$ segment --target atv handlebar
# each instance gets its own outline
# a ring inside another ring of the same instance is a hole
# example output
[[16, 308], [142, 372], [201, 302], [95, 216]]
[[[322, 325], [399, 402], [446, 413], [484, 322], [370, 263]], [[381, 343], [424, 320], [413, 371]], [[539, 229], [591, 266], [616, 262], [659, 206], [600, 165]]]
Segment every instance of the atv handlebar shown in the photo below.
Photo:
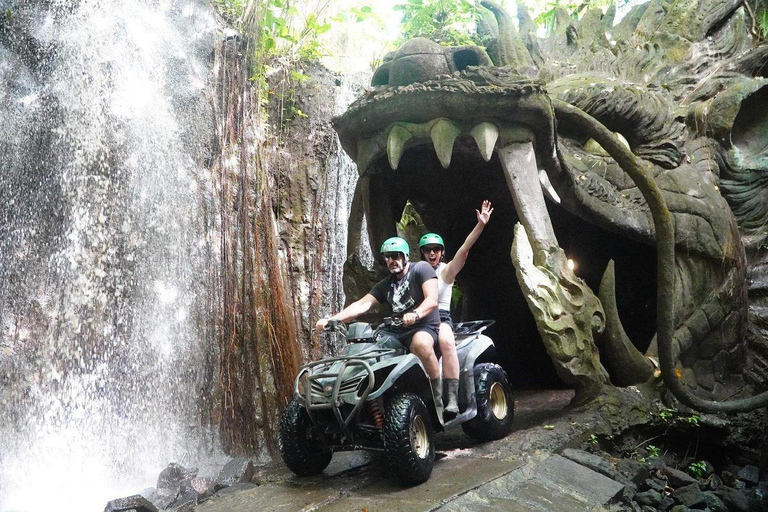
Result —
[[345, 323], [339, 320], [328, 320], [326, 327], [323, 330], [323, 332], [330, 333], [336, 332], [342, 334], [346, 336], [347, 330]]
[[398, 327], [403, 325], [403, 321], [402, 317], [396, 316], [391, 317], [384, 317], [383, 322], [378, 328], [384, 327], [388, 327], [393, 326]]

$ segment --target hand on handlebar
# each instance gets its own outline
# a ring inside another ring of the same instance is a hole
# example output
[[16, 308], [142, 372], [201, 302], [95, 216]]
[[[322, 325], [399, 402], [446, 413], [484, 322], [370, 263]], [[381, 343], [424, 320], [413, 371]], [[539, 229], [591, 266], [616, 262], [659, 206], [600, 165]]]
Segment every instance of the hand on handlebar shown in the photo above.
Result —
[[412, 325], [416, 323], [419, 319], [419, 315], [415, 312], [408, 312], [410, 313], [405, 313], [402, 318], [402, 324], [407, 327]]
[[321, 318], [316, 322], [315, 329], [318, 333], [326, 328], [329, 321], [329, 319], [325, 318]]

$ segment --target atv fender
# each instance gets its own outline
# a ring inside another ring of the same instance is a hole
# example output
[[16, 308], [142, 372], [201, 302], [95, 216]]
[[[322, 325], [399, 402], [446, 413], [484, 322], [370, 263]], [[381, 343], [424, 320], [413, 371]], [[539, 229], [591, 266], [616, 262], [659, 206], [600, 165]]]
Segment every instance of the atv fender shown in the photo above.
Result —
[[381, 384], [377, 382], [374, 391], [369, 395], [368, 400], [374, 400], [386, 395], [394, 390], [412, 392], [421, 398], [430, 414], [433, 430], [437, 432], [443, 430], [442, 423], [439, 418], [434, 402], [429, 379], [419, 359], [414, 354], [407, 354], [394, 361], [386, 360], [373, 366], [374, 374], [378, 377], [387, 372], [389, 366], [391, 368]]
[[474, 404], [475, 387], [474, 370], [476, 365], [485, 362], [492, 360], [495, 355], [495, 347], [492, 340], [487, 336], [480, 334], [467, 345], [462, 344], [456, 349], [459, 354], [461, 374], [460, 377], [462, 381], [461, 388], [463, 391], [463, 402], [469, 404]]

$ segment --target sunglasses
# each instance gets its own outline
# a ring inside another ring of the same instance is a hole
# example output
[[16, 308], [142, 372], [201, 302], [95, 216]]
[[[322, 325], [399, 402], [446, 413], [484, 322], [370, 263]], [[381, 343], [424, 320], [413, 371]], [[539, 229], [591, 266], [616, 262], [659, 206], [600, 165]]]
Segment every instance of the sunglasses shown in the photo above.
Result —
[[383, 253], [382, 256], [385, 260], [396, 260], [400, 258], [401, 257], [401, 253], [397, 252], [389, 252], [387, 253]]
[[443, 248], [439, 246], [433, 246], [429, 247], [425, 246], [426, 247], [422, 247], [421, 251], [426, 254], [427, 253], [435, 253], [440, 252], [444, 249]]

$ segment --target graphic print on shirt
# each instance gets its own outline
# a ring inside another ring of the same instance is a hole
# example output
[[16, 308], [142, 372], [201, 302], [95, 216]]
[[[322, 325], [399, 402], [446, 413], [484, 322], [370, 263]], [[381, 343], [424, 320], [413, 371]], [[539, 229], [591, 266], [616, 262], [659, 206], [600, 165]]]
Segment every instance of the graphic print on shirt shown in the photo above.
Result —
[[393, 293], [391, 301], [392, 312], [395, 314], [400, 314], [404, 313], [414, 306], [415, 302], [414, 298], [411, 296], [409, 286], [409, 279], [405, 278], [399, 283], [393, 283]]

